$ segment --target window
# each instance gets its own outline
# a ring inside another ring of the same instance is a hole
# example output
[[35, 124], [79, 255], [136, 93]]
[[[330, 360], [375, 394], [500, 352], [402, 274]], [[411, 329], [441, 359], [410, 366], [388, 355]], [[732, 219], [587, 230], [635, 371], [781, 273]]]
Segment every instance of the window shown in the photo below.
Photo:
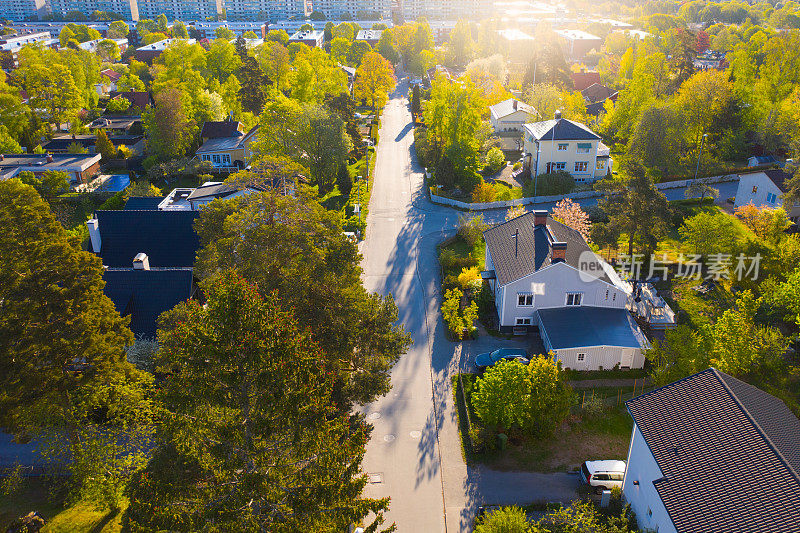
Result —
[[531, 317], [517, 317], [515, 323], [516, 326], [527, 326], [531, 325]]
[[605, 292], [605, 298], [603, 298], [607, 301], [609, 298], [610, 291], [607, 288]]
[[518, 307], [528, 307], [533, 306], [533, 301], [534, 299], [533, 294], [525, 293], [518, 293]]
[[201, 158], [202, 158], [203, 161], [209, 161], [211, 160], [211, 156], [207, 154], [203, 154]]
[[566, 302], [566, 306], [580, 306], [582, 301], [582, 293], [567, 293]]
[[586, 153], [590, 153], [591, 149], [591, 143], [578, 143], [577, 148], [577, 153], [586, 154]]
[[222, 163], [228, 165], [232, 164], [231, 163], [231, 158], [229, 154], [223, 154], [222, 157]]
[[221, 162], [220, 156], [216, 154], [215, 153], [212, 157], [212, 160], [214, 164], [220, 164]]
[[588, 168], [588, 162], [582, 161], [576, 161], [574, 167], [574, 171], [577, 172], [586, 172]]
[[578, 362], [582, 362], [585, 361], [585, 353], [578, 353], [577, 356], [577, 360]]
[[568, 144], [566, 143], [559, 143], [558, 146], [558, 151], [567, 151], [568, 149]]
[[610, 473], [611, 480], [618, 481], [622, 481], [624, 478], [624, 474], [620, 473], [612, 473], [611, 475]]
[[753, 194], [757, 193], [758, 189], [758, 186], [753, 186], [752, 191]]
[[771, 204], [774, 204], [776, 201], [776, 195], [772, 193], [768, 193], [767, 196], [767, 202]]
[[596, 163], [596, 168], [601, 170], [606, 168], [606, 163], [605, 159], [598, 159]]
[[556, 162], [555, 165], [555, 170], [565, 170], [566, 166], [566, 162]]

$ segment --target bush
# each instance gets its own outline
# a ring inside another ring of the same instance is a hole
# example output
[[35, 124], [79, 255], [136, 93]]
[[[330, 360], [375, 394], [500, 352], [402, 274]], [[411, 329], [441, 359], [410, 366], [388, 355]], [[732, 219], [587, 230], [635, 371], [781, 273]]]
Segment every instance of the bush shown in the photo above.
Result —
[[522, 162], [518, 161], [513, 164], [512, 170], [516, 171], [522, 168]]
[[532, 530], [524, 510], [516, 506], [500, 508], [490, 512], [481, 518], [474, 529], [474, 533], [525, 533]]
[[474, 189], [472, 193], [472, 202], [477, 203], [492, 202], [495, 198], [495, 190], [493, 186], [485, 181], [481, 180]]
[[[480, 270], [477, 266], [469, 268], [463, 268], [457, 278], [458, 283], [463, 290], [480, 288], [481, 284]], [[478, 287], [476, 287], [476, 282], [478, 282]]]
[[482, 238], [483, 232], [489, 228], [481, 214], [476, 216], [470, 217], [459, 216], [459, 223], [458, 234], [472, 247], [474, 247], [479, 243]]
[[125, 202], [124, 191], [120, 191], [107, 200], [100, 206], [100, 210], [120, 210], [124, 208]]
[[358, 217], [354, 215], [346, 219], [343, 224], [343, 231], [354, 232], [359, 233], [357, 234], [362, 235], [364, 231], [366, 226], [366, 222]]
[[486, 157], [484, 171], [487, 174], [491, 175], [501, 170], [506, 164], [505, 157], [501, 149], [494, 147], [488, 151]]
[[557, 171], [539, 175], [526, 182], [523, 189], [524, 196], [529, 197], [534, 196], [534, 188], [537, 196], [546, 196], [566, 194], [572, 192], [575, 187], [575, 181], [572, 175], [564, 171]]

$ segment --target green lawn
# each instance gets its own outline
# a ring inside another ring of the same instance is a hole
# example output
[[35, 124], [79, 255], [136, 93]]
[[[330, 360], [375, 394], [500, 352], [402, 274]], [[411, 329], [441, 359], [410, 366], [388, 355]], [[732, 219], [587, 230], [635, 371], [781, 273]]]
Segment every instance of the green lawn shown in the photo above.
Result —
[[0, 495], [0, 531], [5, 531], [8, 525], [15, 519], [32, 511], [37, 511], [47, 522], [41, 533], [115, 533], [121, 531], [121, 524], [122, 512], [115, 513], [97, 510], [84, 503], [67, 506], [60, 501], [51, 499], [48, 494], [48, 486], [44, 478], [35, 478], [25, 478], [19, 491], [10, 496]]
[[[632, 428], [632, 421], [623, 404], [610, 406], [594, 413], [576, 407], [562, 426], [550, 438], [538, 439], [523, 434], [510, 438], [507, 449], [477, 453], [472, 450], [472, 441], [466, 438], [467, 426], [467, 408], [473, 427], [473, 434], [481, 424], [470, 403], [470, 397], [477, 379], [475, 374], [460, 374], [464, 384], [466, 403], [462, 402], [458, 393], [458, 376], [453, 377], [453, 386], [459, 419], [459, 427], [462, 439], [462, 451], [467, 462], [484, 464], [497, 470], [516, 470], [540, 472], [571, 471], [577, 469], [583, 461], [595, 459], [626, 459]], [[618, 389], [605, 387], [595, 389], [596, 394], [604, 397], [615, 398]], [[633, 387], [624, 387], [621, 392], [629, 399]], [[581, 401], [584, 393], [578, 390], [577, 401]]]

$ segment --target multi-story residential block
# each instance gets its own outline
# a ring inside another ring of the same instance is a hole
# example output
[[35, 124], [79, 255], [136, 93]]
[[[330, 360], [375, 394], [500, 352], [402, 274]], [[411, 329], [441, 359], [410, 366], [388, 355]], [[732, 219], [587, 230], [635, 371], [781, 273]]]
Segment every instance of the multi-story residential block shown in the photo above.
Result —
[[169, 20], [204, 20], [209, 17], [216, 18], [224, 12], [225, 4], [224, 0], [138, 0], [138, 5], [139, 17], [142, 19], [156, 19], [160, 14], [165, 14]]
[[196, 39], [202, 39], [207, 38], [213, 40], [216, 36], [217, 29], [222, 28], [226, 28], [232, 31], [236, 37], [251, 31], [259, 37], [263, 39], [266, 35], [267, 24], [257, 21], [227, 21], [201, 22], [197, 21], [190, 26], [194, 28]]
[[[175, 42], [183, 39], [174, 39], [170, 38], [137, 48], [135, 52], [136, 59], [143, 62], [150, 63], [157, 57], [161, 55], [167, 47]], [[194, 39], [187, 39], [188, 44], [193, 44], [197, 41]]]
[[581, 30], [571, 29], [563, 29], [555, 31], [565, 55], [570, 59], [578, 60], [586, 56], [587, 53], [593, 49], [599, 49], [603, 43], [603, 39]]
[[138, 20], [139, 16], [137, 0], [44, 0], [49, 4], [51, 13], [64, 14], [74, 11], [77, 11], [89, 15], [95, 11], [107, 11], [115, 13], [127, 20]]
[[314, 47], [321, 48], [324, 43], [324, 32], [319, 30], [309, 30], [305, 31], [298, 31], [289, 38], [289, 44], [294, 43], [303, 43], [313, 48]]
[[329, 20], [341, 18], [357, 19], [358, 18], [378, 18], [391, 16], [391, 0], [313, 0], [311, 4], [314, 11], [321, 11]]
[[40, 17], [48, 13], [48, 6], [46, 0], [0, 0], [0, 16], [12, 20], [23, 20]]
[[18, 54], [20, 49], [26, 45], [36, 43], [43, 43], [46, 47], [52, 44], [52, 39], [49, 33], [44, 32], [0, 38], [0, 68], [11, 70], [18, 67]]
[[462, 18], [482, 19], [491, 15], [494, 7], [494, 0], [403, 0], [401, 11], [405, 20], [414, 20], [424, 17], [430, 20], [456, 20]]

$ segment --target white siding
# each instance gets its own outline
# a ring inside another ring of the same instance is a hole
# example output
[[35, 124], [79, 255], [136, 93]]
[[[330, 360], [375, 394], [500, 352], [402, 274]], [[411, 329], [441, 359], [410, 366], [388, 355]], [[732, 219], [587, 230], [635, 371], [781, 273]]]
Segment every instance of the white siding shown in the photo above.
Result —
[[[628, 457], [626, 472], [623, 484], [623, 496], [636, 514], [640, 529], [656, 531], [660, 533], [678, 533], [675, 528], [652, 482], [663, 476], [642, 435], [634, 423]], [[639, 485], [634, 485], [633, 481], [638, 481]]]
[[[618, 364], [628, 366], [632, 368], [642, 368], [644, 363], [644, 357], [641, 349], [611, 346], [595, 346], [591, 347], [568, 348], [555, 350], [556, 357], [562, 362], [562, 367], [577, 370], [601, 370], [608, 370], [613, 368]], [[578, 356], [581, 352], [585, 356], [583, 361], [578, 361]], [[545, 346], [550, 349], [549, 339]]]
[[518, 110], [504, 117], [496, 117], [493, 112], [491, 115], [491, 123], [495, 132], [508, 131], [515, 131], [522, 132], [524, 124], [529, 123], [534, 119], [533, 115], [526, 111], [519, 109]]
[[[782, 205], [781, 195], [784, 194], [764, 172], [741, 175], [734, 203], [734, 207], [739, 207], [747, 204], [751, 202], [757, 207], [765, 206], [774, 208]], [[776, 198], [774, 202], [768, 202], [767, 194], [773, 194]]]
[[[536, 309], [543, 308], [564, 307], [566, 300], [566, 294], [570, 292], [581, 292], [583, 296], [582, 305], [612, 308], [625, 308], [627, 297], [624, 291], [599, 279], [585, 280], [585, 276], [571, 266], [561, 262], [549, 266], [523, 278], [505, 285], [496, 302], [502, 326], [514, 326], [516, 317], [534, 317]], [[517, 293], [534, 293], [534, 307], [517, 307]]]

